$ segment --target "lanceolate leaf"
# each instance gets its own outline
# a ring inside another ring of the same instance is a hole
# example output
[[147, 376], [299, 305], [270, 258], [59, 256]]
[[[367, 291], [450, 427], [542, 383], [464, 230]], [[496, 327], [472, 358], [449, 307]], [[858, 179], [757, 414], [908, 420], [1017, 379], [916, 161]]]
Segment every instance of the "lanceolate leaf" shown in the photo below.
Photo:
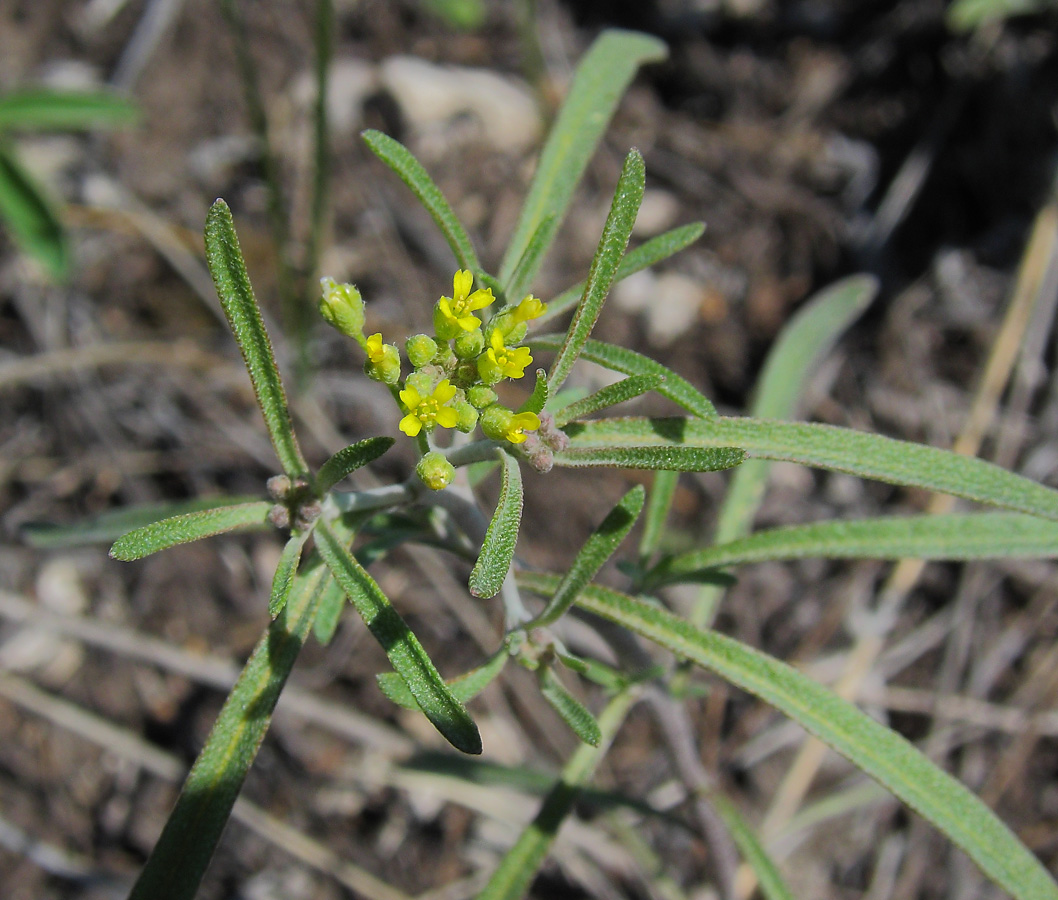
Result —
[[92, 91], [60, 91], [44, 89], [28, 89], [0, 96], [0, 130], [23, 129], [36, 131], [49, 130], [73, 130], [118, 127], [134, 124], [139, 115], [138, 107], [130, 100], [113, 93]]
[[536, 383], [532, 394], [518, 412], [527, 412], [540, 413], [544, 408], [549, 397], [546, 374], [542, 368], [536, 371]]
[[396, 672], [401, 675], [419, 706], [442, 735], [456, 748], [466, 753], [479, 754], [483, 748], [476, 726], [462, 705], [453, 697], [424, 649], [376, 583], [337, 538], [326, 523], [320, 521], [314, 531], [318, 551], [339, 584], [353, 603], [376, 639], [385, 651]]
[[663, 376], [655, 375], [629, 376], [557, 411], [555, 415], [555, 424], [560, 427], [570, 421], [582, 418], [600, 410], [634, 398], [658, 387], [664, 380]]
[[561, 387], [589, 337], [611, 287], [615, 273], [627, 246], [643, 194], [645, 182], [644, 162], [638, 150], [632, 149], [627, 156], [597, 250], [590, 268], [584, 291], [562, 343], [552, 364], [548, 379], [549, 393], [554, 394]]
[[[632, 350], [598, 341], [589, 339], [581, 350], [580, 357], [626, 375], [655, 375], [665, 379], [655, 390], [693, 414], [703, 418], [716, 418], [716, 411], [711, 402], [687, 381], [661, 364]], [[531, 344], [535, 351], [557, 351], [562, 344], [564, 336], [555, 334], [531, 336]]]
[[554, 454], [554, 465], [566, 467], [614, 467], [638, 469], [705, 472], [722, 470], [740, 465], [747, 458], [744, 450], [735, 447], [703, 448], [674, 445], [662, 446], [622, 446], [611, 448], [590, 448], [574, 447]]
[[1051, 519], [1058, 519], [1058, 492], [977, 458], [970, 458], [923, 445], [827, 425], [722, 417], [710, 421], [679, 418], [647, 418], [627, 417], [572, 424], [567, 426], [571, 450], [587, 452], [613, 447], [704, 447], [737, 446], [745, 448], [750, 457], [784, 460], [886, 482], [924, 488]]
[[549, 666], [541, 666], [538, 671], [541, 694], [572, 730], [584, 743], [594, 747], [598, 746], [601, 736], [598, 723], [588, 710], [570, 694]]
[[128, 900], [193, 900], [245, 778], [269, 726], [274, 707], [306, 637], [316, 611], [325, 569], [318, 561], [310, 569], [297, 576], [287, 607], [269, 626], [250, 657], [222, 709], [203, 748], [189, 774], [174, 809]]
[[[708, 669], [779, 709], [863, 770], [939, 828], [993, 880], [1019, 900], [1056, 900], [1058, 887], [1034, 855], [1014, 835], [990, 809], [960, 783], [936, 766], [910, 743], [792, 667], [717, 632], [699, 630], [667, 611], [609, 589], [590, 585], [578, 599], [578, 605], [639, 634], [680, 656]], [[557, 575], [520, 574], [519, 584], [546, 597], [560, 582]]]
[[759, 840], [750, 825], [744, 820], [736, 806], [719, 791], [714, 791], [709, 794], [709, 801], [721, 818], [745, 861], [752, 869], [758, 880], [761, 892], [767, 900], [794, 900], [780, 873], [776, 864]]
[[678, 472], [661, 470], [657, 472], [649, 492], [639, 550], [640, 563], [645, 566], [650, 558], [657, 550], [660, 544], [678, 483]]
[[538, 813], [505, 856], [477, 900], [520, 900], [525, 896], [534, 877], [542, 864], [563, 822], [578, 798], [582, 787], [588, 780], [607, 749], [637, 696], [634, 690], [626, 690], [613, 698], [598, 719], [600, 738], [596, 747], [586, 743], [579, 746], [563, 769], [560, 776], [546, 797]]
[[283, 388], [270, 343], [249, 281], [229, 208], [224, 201], [218, 199], [209, 210], [205, 231], [207, 261], [220, 301], [246, 365], [275, 450], [283, 470], [291, 477], [307, 477], [308, 470], [294, 434]]
[[543, 610], [529, 627], [549, 625], [558, 620], [573, 603], [583, 587], [589, 584], [631, 530], [643, 507], [645, 499], [645, 489], [638, 484], [624, 496], [589, 537], [577, 555], [562, 582]]
[[393, 445], [394, 439], [390, 437], [374, 437], [357, 442], [338, 451], [321, 466], [316, 478], [316, 489], [321, 496], [351, 473], [381, 456]]
[[553, 239], [555, 230], [555, 217], [550, 215], [542, 220], [534, 232], [508, 283], [504, 287], [503, 293], [510, 305], [518, 303], [532, 283], [532, 278], [539, 269], [542, 255], [549, 247]]
[[929, 515], [825, 522], [760, 531], [744, 538], [681, 554], [664, 561], [649, 575], [650, 585], [673, 581], [702, 569], [763, 561], [813, 557], [824, 558], [896, 559], [907, 558], [958, 560], [1058, 556], [1058, 524], [1030, 516], [1000, 513], [979, 513], [975, 514]]
[[474, 596], [486, 598], [494, 596], [498, 593], [509, 570], [517, 541], [523, 505], [523, 489], [520, 469], [516, 459], [503, 451], [499, 451], [502, 463], [500, 495], [495, 512], [488, 528], [478, 560], [470, 574], [469, 589]]
[[[697, 222], [675, 228], [651, 239], [634, 249], [628, 251], [623, 258], [614, 277], [616, 282], [666, 259], [684, 249], [698, 239], [706, 229], [703, 223]], [[584, 291], [585, 283], [581, 282], [566, 290], [548, 302], [546, 312], [534, 322], [541, 324], [558, 317], [572, 309], [578, 302]]]
[[[466, 703], [483, 691], [500, 673], [510, 658], [509, 650], [504, 646], [483, 664], [446, 683], [452, 694], [459, 702]], [[418, 704], [403, 678], [395, 672], [379, 673], [376, 678], [384, 694], [394, 703], [408, 709], [419, 709]]]
[[445, 197], [421, 164], [401, 143], [377, 130], [367, 130], [361, 135], [369, 148], [404, 181], [431, 215], [443, 233], [461, 268], [475, 272], [480, 268], [480, 264], [467, 234]]
[[136, 529], [119, 538], [113, 545], [109, 553], [112, 558], [125, 561], [136, 560], [176, 545], [190, 542], [233, 530], [262, 529], [268, 527], [268, 516], [273, 504], [263, 501], [247, 503], [188, 513], [165, 519]]
[[345, 596], [344, 592], [328, 571], [322, 590], [317, 613], [313, 623], [313, 632], [316, 639], [321, 645], [327, 646], [333, 638], [342, 612], [345, 607]]
[[50, 201], [43, 190], [4, 145], [0, 143], [0, 221], [10, 232], [20, 247], [42, 264], [53, 278], [60, 280], [66, 276], [69, 266], [69, 254], [64, 232]]
[[[603, 33], [593, 44], [579, 65], [570, 88], [543, 150], [519, 219], [500, 268], [500, 281], [507, 285], [517, 264], [541, 222], [551, 215], [556, 230], [564, 219], [575, 189], [619, 101], [640, 65], [665, 58], [666, 46], [654, 37], [625, 31], [611, 30]], [[536, 271], [526, 271], [526, 281], [530, 284]]]
[[273, 577], [269, 605], [269, 614], [273, 619], [280, 613], [286, 604], [293, 586], [294, 580], [301, 557], [302, 551], [309, 532], [291, 535], [284, 547], [279, 560]]

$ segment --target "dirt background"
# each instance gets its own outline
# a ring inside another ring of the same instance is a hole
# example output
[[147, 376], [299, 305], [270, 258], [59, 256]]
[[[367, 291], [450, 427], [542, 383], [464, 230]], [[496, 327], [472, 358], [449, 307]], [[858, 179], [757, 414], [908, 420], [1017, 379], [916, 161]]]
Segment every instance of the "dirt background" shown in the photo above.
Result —
[[[449, 289], [453, 261], [428, 217], [358, 139], [362, 127], [380, 127], [416, 151], [468, 226], [487, 266], [497, 264], [531, 173], [541, 120], [552, 114], [578, 58], [603, 26], [640, 28], [669, 42], [670, 60], [644, 70], [624, 100], [534, 291], [545, 299], [585, 275], [626, 149], [635, 144], [647, 160], [648, 199], [636, 241], [667, 227], [702, 219], [708, 232], [690, 249], [614, 295], [597, 333], [661, 359], [734, 414], [745, 410], [765, 353], [789, 317], [817, 290], [854, 271], [878, 276], [881, 296], [812, 376], [803, 416], [948, 447], [962, 428], [1008, 301], [1034, 217], [1049, 195], [1056, 147], [1058, 60], [1053, 16], [1027, 17], [967, 38], [945, 28], [943, 3], [734, 2], [492, 3], [481, 27], [459, 32], [415, 2], [338, 2], [332, 182], [321, 272], [357, 282], [369, 304], [369, 326], [392, 340], [425, 327], [430, 303]], [[98, 548], [34, 550], [22, 538], [30, 523], [72, 523], [118, 507], [221, 493], [260, 495], [276, 464], [202, 263], [200, 233], [208, 205], [220, 195], [232, 206], [256, 290], [274, 323], [280, 316], [260, 152], [252, 138], [230, 36], [216, 3], [0, 1], [0, 91], [30, 84], [123, 84], [144, 110], [140, 126], [120, 133], [20, 138], [18, 152], [66, 203], [77, 265], [69, 285], [52, 285], [0, 235], [0, 889], [6, 899], [121, 897], [150, 849], [231, 679], [266, 623], [265, 597], [280, 544], [272, 536], [220, 539], [120, 565]], [[535, 804], [533, 794], [444, 778], [435, 759], [401, 768], [412, 746], [441, 750], [428, 725], [391, 707], [373, 682], [386, 660], [349, 613], [330, 647], [307, 646], [293, 679], [302, 693], [279, 715], [244, 789], [249, 805], [229, 827], [200, 894], [204, 898], [472, 897]], [[1053, 871], [1058, 864], [1057, 571], [1051, 563], [927, 567], [889, 623], [883, 651], [861, 691], [862, 701], [981, 794]], [[533, 888], [536, 898], [715, 897], [716, 860], [697, 830], [656, 722], [641, 708], [624, 727], [596, 783], [671, 812], [667, 819], [588, 804]], [[838, 797], [842, 810], [788, 831], [774, 844], [797, 897], [1000, 897], [944, 839], [829, 756], [804, 805]], [[831, 682], [838, 676], [890, 567], [813, 562], [747, 567], [724, 603], [719, 628]], [[292, 257], [303, 255], [310, 177], [312, 4], [277, 0], [244, 10], [289, 208]], [[752, 699], [702, 677], [688, 702], [704, 767], [755, 824], [764, 817], [802, 736]], [[469, 601], [464, 562], [398, 551], [375, 574], [448, 676], [473, 665], [495, 646], [503, 618], [495, 605]], [[1058, 487], [1058, 386], [1047, 302], [1042, 304], [1005, 400], [986, 433], [983, 455]], [[350, 440], [397, 431], [388, 395], [363, 377], [349, 343], [318, 327], [309, 353], [317, 373], [293, 403], [304, 447], [313, 465]], [[559, 568], [630, 482], [621, 475], [530, 478], [521, 555], [529, 564]], [[489, 762], [554, 773], [576, 744], [520, 671], [475, 701]], [[779, 465], [757, 525], [924, 509], [926, 496]], [[443, 111], [429, 72], [403, 95], [391, 60], [404, 57], [493, 74], [526, 102]], [[669, 547], [707, 540], [723, 478], [682, 478]], [[396, 449], [371, 469], [378, 482], [406, 477], [410, 457]], [[273, 327], [281, 367], [296, 353]], [[174, 18], [144, 43], [153, 15]]]

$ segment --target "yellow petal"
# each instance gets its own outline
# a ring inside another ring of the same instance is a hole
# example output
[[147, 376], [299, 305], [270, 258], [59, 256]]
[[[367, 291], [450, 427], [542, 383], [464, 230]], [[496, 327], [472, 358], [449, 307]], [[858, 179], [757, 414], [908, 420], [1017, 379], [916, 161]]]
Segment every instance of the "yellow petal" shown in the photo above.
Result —
[[480, 309], [488, 306], [496, 300], [490, 288], [476, 290], [467, 298], [467, 309], [474, 310]]
[[459, 326], [459, 327], [468, 332], [472, 331], [481, 325], [481, 319], [472, 315], [466, 315], [455, 320]]
[[402, 401], [408, 409], [413, 409], [418, 406], [422, 399], [416, 388], [409, 384], [407, 387], [400, 391], [399, 396]]
[[436, 387], [431, 395], [438, 403], [442, 404], [446, 403], [454, 397], [456, 393], [456, 387], [451, 385], [448, 379], [443, 379]]
[[398, 426], [401, 431], [410, 437], [414, 437], [418, 435], [422, 427], [421, 421], [414, 415], [409, 413], [401, 419]]
[[468, 270], [458, 270], [455, 274], [453, 281], [453, 299], [457, 302], [466, 298], [471, 291], [473, 286], [473, 274]]
[[447, 428], [451, 428], [455, 427], [458, 421], [458, 413], [453, 407], [447, 406], [443, 406], [438, 409], [435, 417], [438, 425]]

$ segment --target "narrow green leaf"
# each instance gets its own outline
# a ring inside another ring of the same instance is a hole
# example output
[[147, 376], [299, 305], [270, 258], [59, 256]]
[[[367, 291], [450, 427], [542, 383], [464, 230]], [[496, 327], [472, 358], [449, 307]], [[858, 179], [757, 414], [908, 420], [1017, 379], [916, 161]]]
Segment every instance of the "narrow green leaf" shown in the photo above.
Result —
[[[585, 678], [611, 691], [621, 690], [632, 683], [637, 683], [642, 680], [641, 673], [624, 673], [614, 667], [595, 659], [576, 656], [563, 652], [556, 652], [556, 658], [565, 666]], [[652, 667], [649, 677], [654, 678], [664, 674], [660, 667]]]
[[648, 496], [644, 524], [639, 546], [639, 555], [640, 563], [645, 566], [650, 557], [657, 551], [664, 533], [669, 512], [671, 508], [678, 482], [679, 472], [660, 470], [656, 474]]
[[709, 801], [723, 822], [745, 861], [750, 866], [757, 878], [761, 892], [767, 900], [793, 900], [793, 896], [782, 877], [777, 865], [734, 804], [721, 791], [714, 791], [709, 794]]
[[65, 235], [56, 213], [46, 193], [6, 146], [0, 143], [0, 217], [9, 229], [15, 241], [23, 251], [37, 260], [55, 280], [63, 280], [69, 271], [69, 250]]
[[548, 215], [537, 226], [510, 279], [504, 286], [503, 292], [509, 303], [517, 303], [524, 296], [541, 264], [541, 257], [551, 245], [557, 228], [557, 221], [555, 215]]
[[513, 558], [520, 525], [523, 502], [523, 491], [521, 474], [517, 459], [503, 451], [498, 451], [503, 464], [501, 470], [501, 489], [495, 512], [486, 533], [480, 555], [470, 575], [469, 590], [472, 595], [484, 598], [493, 597], [498, 593], [509, 570]]
[[285, 545], [278, 562], [272, 581], [269, 605], [269, 616], [274, 619], [282, 610], [288, 601], [303, 550], [305, 542], [310, 532], [306, 531], [291, 536]]
[[465, 753], [478, 754], [482, 751], [481, 740], [475, 725], [463, 706], [452, 696], [427, 653], [374, 580], [341, 543], [326, 522], [319, 522], [314, 531], [317, 550], [341, 587], [357, 609], [367, 626], [386, 653], [396, 672], [402, 676], [419, 706], [430, 721], [453, 746]]
[[256, 501], [248, 503], [221, 507], [183, 514], [146, 525], [129, 532], [117, 540], [110, 549], [110, 556], [115, 559], [129, 561], [142, 558], [167, 548], [234, 530], [259, 529], [269, 526], [268, 516], [273, 504], [266, 501]]
[[[624, 92], [641, 65], [665, 59], [666, 47], [658, 38], [627, 31], [609, 30], [602, 33], [582, 59], [544, 147], [529, 191], [500, 268], [500, 282], [507, 284], [533, 235], [546, 217], [553, 216], [556, 229], [564, 219], [576, 187]], [[535, 272], [528, 272], [530, 283]]]
[[289, 477], [307, 477], [309, 473], [294, 433], [280, 376], [275, 363], [271, 342], [265, 330], [246, 270], [229, 208], [223, 200], [218, 199], [211, 207], [207, 219], [205, 234], [207, 262], [223, 309], [241, 352], [278, 458], [283, 469]]
[[594, 717], [579, 701], [570, 694], [549, 666], [542, 666], [537, 670], [541, 693], [545, 699], [580, 739], [586, 744], [596, 748], [601, 738], [600, 728]]
[[188, 513], [215, 509], [258, 501], [257, 496], [220, 496], [194, 499], [172, 503], [161, 503], [110, 510], [90, 519], [68, 525], [58, 525], [39, 523], [27, 524], [20, 529], [20, 535], [30, 547], [49, 550], [79, 547], [97, 543], [112, 543], [120, 537], [133, 530], [170, 518]]
[[1000, 22], [1009, 17], [1040, 13], [1048, 6], [1048, 0], [954, 0], [945, 13], [946, 23], [951, 30], [957, 32], [966, 32], [990, 23]]
[[[481, 665], [446, 683], [452, 694], [459, 701], [465, 704], [482, 692], [501, 672], [510, 658], [509, 650], [504, 646]], [[408, 709], [418, 710], [419, 706], [403, 678], [396, 671], [377, 674], [376, 679], [382, 691], [391, 702]]]
[[659, 375], [641, 375], [627, 377], [555, 412], [555, 424], [559, 427], [564, 426], [567, 422], [582, 418], [600, 410], [634, 398], [657, 388], [664, 381], [664, 377]]
[[[1015, 836], [985, 804], [903, 738], [792, 667], [719, 633], [698, 629], [661, 608], [593, 584], [578, 597], [578, 605], [624, 627], [705, 668], [774, 706], [856, 765], [940, 829], [996, 883], [1020, 900], [1056, 900], [1058, 887], [1034, 855]], [[546, 597], [560, 583], [557, 575], [519, 574], [520, 585]]]
[[596, 747], [583, 742], [573, 754], [544, 800], [537, 814], [505, 856], [476, 900], [521, 900], [526, 894], [532, 881], [543, 862], [563, 822], [572, 809], [586, 783], [611, 743], [614, 735], [638, 696], [634, 690], [626, 690], [613, 698], [598, 719], [600, 738]]
[[290, 600], [282, 613], [269, 626], [255, 648], [221, 710], [205, 744], [187, 778], [175, 806], [130, 895], [129, 900], [193, 900], [245, 778], [269, 726], [273, 710], [306, 637], [316, 611], [325, 569], [318, 561], [296, 577]]
[[534, 389], [531, 395], [518, 411], [520, 412], [531, 412], [539, 414], [544, 409], [549, 397], [546, 374], [543, 369], [536, 369], [536, 381]]
[[45, 89], [24, 89], [0, 96], [0, 130], [22, 129], [35, 131], [52, 130], [74, 130], [123, 127], [134, 124], [139, 117], [139, 109], [133, 101], [111, 92], [93, 91], [61, 91]]
[[[838, 339], [872, 302], [878, 291], [878, 281], [872, 276], [858, 275], [844, 279], [818, 293], [795, 314], [784, 328], [769, 354], [756, 387], [756, 397], [749, 413], [755, 418], [794, 419], [807, 380]], [[719, 542], [730, 540], [748, 532], [763, 496], [771, 466], [765, 460], [750, 460], [736, 472], [726, 496], [718, 519], [715, 540]]]
[[587, 341], [600, 313], [613, 281], [614, 275], [627, 246], [643, 195], [645, 180], [645, 166], [639, 151], [633, 148], [626, 158], [599, 244], [591, 265], [583, 294], [550, 370], [548, 384], [550, 393], [555, 393], [564, 382]]
[[[655, 390], [696, 416], [709, 419], [716, 417], [716, 411], [711, 402], [687, 381], [661, 364], [632, 350], [598, 341], [589, 339], [581, 350], [580, 357], [626, 375], [655, 375], [665, 379]], [[547, 351], [556, 351], [561, 347], [564, 336], [555, 334], [531, 336], [530, 342], [534, 350]]]
[[559, 619], [569, 609], [584, 586], [590, 583], [628, 534], [642, 510], [645, 500], [645, 490], [642, 485], [637, 485], [625, 494], [589, 537], [578, 553], [559, 587], [548, 602], [545, 608], [527, 628], [550, 625]]
[[319, 495], [323, 496], [334, 486], [354, 471], [380, 457], [395, 443], [392, 437], [375, 437], [366, 439], [350, 445], [336, 452], [320, 468], [316, 477], [316, 488]]
[[[656, 264], [674, 255], [699, 239], [706, 229], [704, 223], [696, 222], [672, 229], [647, 241], [638, 247], [627, 252], [623, 258], [614, 277], [615, 283], [633, 274]], [[539, 325], [558, 317], [572, 309], [581, 298], [586, 283], [580, 282], [564, 291], [550, 301], [544, 314], [534, 321]]]
[[923, 488], [1050, 519], [1058, 519], [1058, 492], [987, 462], [931, 447], [828, 425], [723, 417], [707, 421], [682, 418], [648, 418], [626, 417], [571, 424], [565, 429], [571, 440], [571, 450], [586, 452], [609, 448], [654, 446], [699, 447], [740, 446], [752, 457], [790, 461], [885, 482]]
[[650, 585], [670, 582], [702, 569], [763, 561], [808, 558], [849, 558], [894, 560], [904, 558], [959, 560], [1058, 556], [1058, 524], [1030, 516], [1000, 513], [944, 514], [824, 522], [764, 530], [743, 538], [675, 556], [663, 561], [649, 576]]
[[480, 264], [466, 231], [442, 193], [425, 169], [406, 147], [387, 135], [375, 130], [367, 130], [362, 133], [362, 138], [371, 150], [405, 182], [429, 213], [442, 231], [460, 267], [475, 272], [480, 269]]
[[704, 448], [674, 445], [657, 446], [644, 445], [603, 448], [574, 446], [554, 454], [554, 465], [566, 467], [618, 467], [622, 468], [701, 472], [722, 470], [740, 465], [746, 458], [745, 450], [734, 447]]
[[313, 622], [313, 632], [316, 639], [322, 646], [327, 646], [333, 638], [342, 612], [345, 607], [345, 594], [341, 587], [328, 571], [321, 593], [317, 612]]

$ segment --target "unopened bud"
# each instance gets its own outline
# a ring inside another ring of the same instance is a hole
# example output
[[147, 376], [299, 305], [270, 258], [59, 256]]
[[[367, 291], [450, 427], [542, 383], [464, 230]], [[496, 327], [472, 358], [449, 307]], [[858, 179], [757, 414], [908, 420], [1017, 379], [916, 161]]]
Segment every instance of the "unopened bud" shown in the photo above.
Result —
[[432, 490], [440, 490], [448, 486], [453, 480], [455, 473], [455, 468], [442, 453], [432, 451], [427, 453], [421, 458], [416, 466], [416, 472], [418, 476], [427, 487]]
[[321, 314], [325, 320], [340, 332], [363, 343], [363, 330], [365, 319], [363, 300], [357, 288], [351, 284], [340, 284], [327, 276], [321, 279], [322, 294], [318, 307]]
[[424, 334], [417, 334], [408, 338], [405, 344], [405, 349], [412, 366], [417, 369], [430, 364], [439, 350], [437, 344], [432, 338]]

